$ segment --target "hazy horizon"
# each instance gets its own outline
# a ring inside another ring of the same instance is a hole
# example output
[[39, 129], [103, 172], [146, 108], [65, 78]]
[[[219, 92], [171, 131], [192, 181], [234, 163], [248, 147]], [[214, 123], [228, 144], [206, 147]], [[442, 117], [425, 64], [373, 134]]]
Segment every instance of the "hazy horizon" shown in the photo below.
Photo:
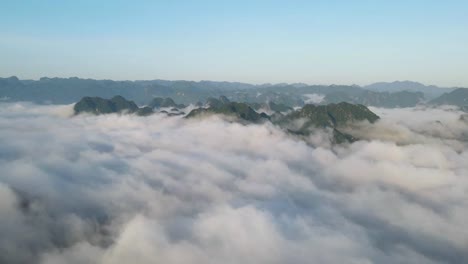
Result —
[[295, 82], [263, 82], [258, 83], [237, 81], [235, 80], [223, 80], [201, 79], [197, 80], [187, 79], [164, 79], [160, 78], [148, 79], [115, 79], [99, 78], [95, 78], [76, 76], [43, 76], [36, 78], [23, 78], [17, 75], [12, 75], [8, 76], [0, 76], [0, 78], [5, 78], [16, 77], [20, 80], [27, 80], [38, 81], [42, 78], [59, 78], [68, 79], [72, 78], [85, 79], [91, 79], [100, 81], [104, 80], [119, 81], [128, 81], [132, 82], [139, 81], [152, 81], [156, 80], [169, 81], [176, 81], [199, 82], [205, 82], [203, 81], [212, 82], [220, 82], [237, 83], [241, 83], [253, 85], [274, 85], [283, 84], [292, 85], [296, 84], [315, 85], [320, 85], [331, 86], [335, 85], [354, 86], [359, 86], [363, 87], [374, 84], [379, 83], [402, 83], [407, 82], [418, 83], [427, 86], [436, 86], [439, 88], [454, 88], [459, 86], [448, 87], [430, 83], [425, 83], [420, 81], [414, 80], [391, 80], [389, 81], [385, 80], [362, 84], [350, 83], [342, 82], [344, 83], [317, 83]]
[[37, 79], [43, 76], [82, 76], [86, 78], [121, 80], [199, 80], [232, 81], [250, 83], [284, 83], [351, 84], [364, 85], [380, 81], [409, 80], [445, 87], [468, 87], [468, 77], [465, 73], [468, 66], [468, 34], [466, 30], [468, 3], [461, 1], [440, 2], [434, 1], [374, 1], [370, 3], [363, 1], [344, 2], [336, 1], [295, 1], [288, 5], [273, 1], [223, 3], [208, 1], [170, 3], [147, 1], [136, 4], [108, 1], [85, 1], [66, 3], [51, 1], [7, 1], [0, 12], [0, 28], [2, 35], [0, 46], [0, 76], [17, 75], [24, 79]]

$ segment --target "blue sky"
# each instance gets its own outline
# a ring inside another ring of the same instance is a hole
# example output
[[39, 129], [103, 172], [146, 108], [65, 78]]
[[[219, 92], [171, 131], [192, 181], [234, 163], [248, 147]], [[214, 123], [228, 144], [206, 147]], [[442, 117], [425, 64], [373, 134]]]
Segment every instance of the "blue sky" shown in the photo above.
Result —
[[52, 1], [46, 0], [16, 1], [2, 0], [0, 6], [0, 77], [15, 75], [23, 79], [30, 78], [35, 79], [45, 76], [72, 77], [124, 80], [147, 79], [223, 80], [255, 83], [276, 82], [302, 82], [318, 84], [366, 84], [378, 81], [411, 80], [444, 86], [468, 86], [468, 1], [397, 1], [340, 1], [336, 0], [318, 1], [126, 1], [113, 0], [89, 1]]

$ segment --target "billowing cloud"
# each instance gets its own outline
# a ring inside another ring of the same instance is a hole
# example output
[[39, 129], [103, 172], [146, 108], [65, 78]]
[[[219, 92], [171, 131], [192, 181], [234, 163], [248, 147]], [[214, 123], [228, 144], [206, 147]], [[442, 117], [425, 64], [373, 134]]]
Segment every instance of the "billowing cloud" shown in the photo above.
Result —
[[468, 178], [467, 123], [459, 118], [461, 113], [454, 109], [374, 109], [383, 119], [373, 125], [359, 124], [349, 131], [363, 139], [350, 145], [334, 146], [327, 143], [328, 137], [321, 132], [314, 133], [307, 142], [288, 135], [271, 124], [243, 125], [214, 116], [204, 119], [190, 120], [158, 114], [147, 117], [127, 115], [71, 116], [71, 106], [41, 106], [20, 103], [0, 105], [0, 263], [11, 263], [243, 263], [462, 263], [468, 261]]
[[326, 95], [318, 94], [304, 94], [303, 96], [307, 98], [305, 101], [305, 103], [311, 103], [316, 104], [320, 103], [324, 100], [325, 96]]

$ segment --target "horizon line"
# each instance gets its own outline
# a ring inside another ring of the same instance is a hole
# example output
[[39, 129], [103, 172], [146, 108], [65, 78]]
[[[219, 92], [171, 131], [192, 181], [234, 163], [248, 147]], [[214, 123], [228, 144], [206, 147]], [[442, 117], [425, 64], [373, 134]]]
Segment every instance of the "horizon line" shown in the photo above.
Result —
[[226, 81], [210, 80], [202, 79], [198, 80], [176, 79], [135, 79], [131, 80], [127, 79], [123, 79], [95, 78], [77, 77], [79, 76], [59, 77], [57, 76], [53, 77], [43, 76], [36, 79], [32, 78], [26, 78], [24, 79], [20, 78], [16, 75], [12, 75], [7, 77], [0, 77], [1, 79], [15, 78], [21, 81], [39, 81], [42, 79], [73, 79], [88, 80], [103, 81], [126, 82], [133, 82], [156, 81], [185, 82], [193, 82], [197, 83], [206, 82], [232, 83], [236, 83], [255, 86], [264, 86], [268, 85], [272, 86], [281, 85], [292, 86], [292, 85], [321, 86], [353, 86], [364, 87], [376, 84], [384, 83], [386, 84], [399, 83], [403, 83], [408, 82], [420, 84], [429, 87], [433, 86], [433, 87], [445, 89], [458, 88], [463, 88], [466, 86], [440, 86], [433, 84], [427, 84], [422, 82], [410, 80], [379, 81], [363, 85], [355, 84], [339, 84], [333, 83], [329, 84], [317, 83], [295, 82], [279, 82], [275, 83], [269, 82], [257, 83], [253, 83], [238, 81]]

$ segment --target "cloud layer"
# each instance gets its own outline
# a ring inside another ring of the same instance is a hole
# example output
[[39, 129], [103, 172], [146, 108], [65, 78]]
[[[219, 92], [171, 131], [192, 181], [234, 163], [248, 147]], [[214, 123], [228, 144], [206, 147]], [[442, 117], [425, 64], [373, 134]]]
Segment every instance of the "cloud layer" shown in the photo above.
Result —
[[362, 124], [349, 129], [364, 140], [345, 146], [331, 146], [326, 143], [327, 136], [319, 132], [310, 137], [311, 145], [290, 136], [272, 125], [241, 125], [215, 117], [199, 120], [190, 120], [158, 114], [148, 117], [110, 115], [70, 117], [71, 106], [41, 106], [22, 103], [0, 105], [0, 262], [11, 263], [39, 262], [44, 263], [368, 263], [460, 263], [468, 261], [468, 179], [467, 122], [459, 119], [461, 113], [453, 109], [372, 109], [383, 118], [373, 126]]

